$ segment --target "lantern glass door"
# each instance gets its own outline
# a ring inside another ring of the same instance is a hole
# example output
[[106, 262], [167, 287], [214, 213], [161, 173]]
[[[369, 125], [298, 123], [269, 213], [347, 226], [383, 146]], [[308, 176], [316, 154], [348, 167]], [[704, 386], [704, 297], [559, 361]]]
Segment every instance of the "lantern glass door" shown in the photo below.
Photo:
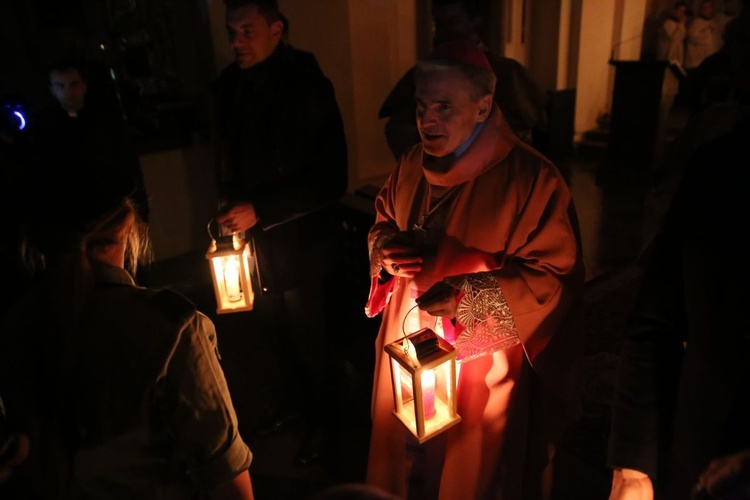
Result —
[[217, 313], [226, 313], [253, 310], [254, 294], [252, 289], [251, 272], [254, 263], [250, 245], [236, 235], [214, 239], [209, 247], [206, 256], [211, 265], [212, 276], [217, 304]]
[[418, 356], [419, 344], [412, 344], [409, 337], [386, 346], [386, 351], [390, 356], [394, 398], [394, 414], [414, 435], [422, 443], [459, 422], [461, 418], [456, 414], [456, 351], [447, 341], [438, 337], [430, 330], [426, 329], [411, 335], [417, 342], [424, 340], [426, 334], [430, 337], [435, 347], [422, 357]]

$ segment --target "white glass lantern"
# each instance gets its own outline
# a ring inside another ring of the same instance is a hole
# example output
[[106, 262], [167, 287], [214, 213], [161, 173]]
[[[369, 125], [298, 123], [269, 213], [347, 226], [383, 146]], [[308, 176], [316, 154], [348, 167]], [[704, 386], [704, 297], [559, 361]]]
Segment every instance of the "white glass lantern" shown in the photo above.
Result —
[[205, 257], [210, 261], [217, 306], [216, 312], [220, 314], [225, 313], [253, 310], [254, 295], [251, 282], [251, 271], [254, 260], [249, 244], [237, 233], [231, 235], [214, 238], [211, 233], [209, 224], [209, 234], [212, 240]]
[[457, 413], [456, 385], [457, 381], [456, 358], [458, 353], [452, 345], [427, 327], [383, 347], [390, 358], [390, 363], [395, 407], [393, 413], [412, 433], [421, 444], [445, 430], [460, 422], [461, 418]]

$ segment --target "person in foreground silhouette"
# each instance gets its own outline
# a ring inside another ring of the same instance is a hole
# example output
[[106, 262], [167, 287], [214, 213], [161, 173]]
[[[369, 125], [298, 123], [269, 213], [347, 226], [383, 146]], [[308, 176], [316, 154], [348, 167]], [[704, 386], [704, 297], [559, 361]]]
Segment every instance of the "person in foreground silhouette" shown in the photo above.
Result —
[[119, 157], [101, 158], [83, 151], [70, 157], [55, 155], [55, 162], [46, 161], [33, 171], [47, 173], [34, 184], [33, 192], [23, 193], [29, 203], [24, 219], [25, 239], [35, 259], [29, 263], [35, 273], [29, 289], [4, 316], [0, 325], [0, 393], [6, 408], [8, 428], [16, 435], [28, 436], [28, 458], [15, 466], [6, 486], [20, 498], [47, 499], [89, 498], [192, 499], [201, 494], [208, 498], [254, 498], [249, 472], [252, 454], [239, 433], [237, 420], [218, 355], [216, 332], [213, 323], [182, 295], [168, 289], [138, 287], [134, 280], [137, 265], [151, 257], [147, 230], [131, 198], [137, 186], [133, 177], [102, 174]]

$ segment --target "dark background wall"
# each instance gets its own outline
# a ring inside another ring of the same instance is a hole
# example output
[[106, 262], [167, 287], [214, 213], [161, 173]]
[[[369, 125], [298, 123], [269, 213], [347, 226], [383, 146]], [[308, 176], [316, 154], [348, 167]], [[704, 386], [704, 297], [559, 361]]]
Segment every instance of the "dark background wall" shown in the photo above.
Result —
[[0, 0], [0, 63], [3, 67], [3, 76], [0, 80], [0, 99], [20, 101], [32, 111], [53, 103], [47, 87], [46, 69], [53, 62], [72, 58], [88, 62], [90, 100], [108, 100], [121, 107], [142, 152], [173, 146], [175, 142], [189, 141], [191, 132], [207, 128], [207, 108], [206, 93], [214, 68], [206, 2], [197, 0], [73, 0], [62, 2], [46, 0], [15, 1]]

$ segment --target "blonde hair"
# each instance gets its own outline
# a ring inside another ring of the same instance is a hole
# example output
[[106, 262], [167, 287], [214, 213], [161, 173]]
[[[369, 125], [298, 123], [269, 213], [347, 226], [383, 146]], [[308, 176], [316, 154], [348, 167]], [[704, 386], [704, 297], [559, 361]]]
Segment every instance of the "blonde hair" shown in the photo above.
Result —
[[146, 224], [138, 215], [134, 202], [129, 198], [124, 198], [121, 203], [111, 212], [91, 222], [81, 235], [81, 247], [88, 258], [113, 246], [124, 244], [126, 249], [125, 256], [125, 268], [131, 275], [135, 276], [140, 264], [149, 264], [153, 259], [152, 249]]

